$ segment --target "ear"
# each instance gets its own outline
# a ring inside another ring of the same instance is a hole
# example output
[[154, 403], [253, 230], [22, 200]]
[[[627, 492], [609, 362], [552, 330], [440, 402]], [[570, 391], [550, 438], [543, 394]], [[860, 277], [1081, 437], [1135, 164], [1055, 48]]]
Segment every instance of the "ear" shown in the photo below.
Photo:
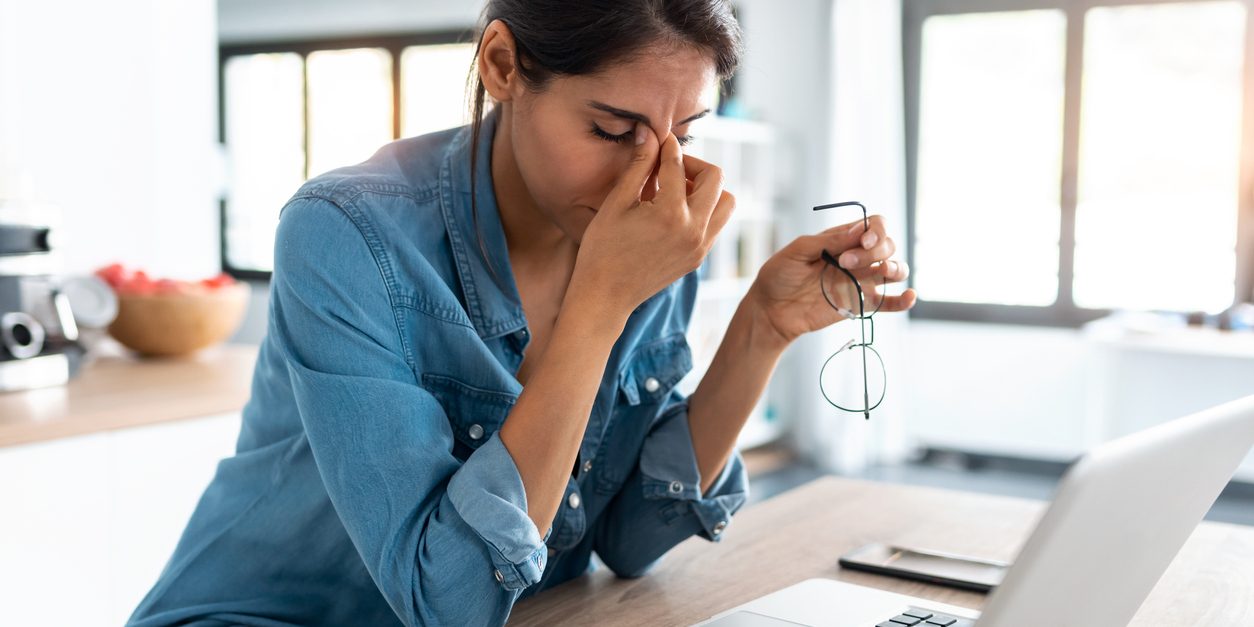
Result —
[[512, 100], [522, 93], [523, 85], [514, 60], [516, 47], [512, 33], [507, 25], [498, 19], [492, 21], [485, 29], [481, 42], [478, 60], [478, 72], [486, 90], [497, 102], [504, 102]]

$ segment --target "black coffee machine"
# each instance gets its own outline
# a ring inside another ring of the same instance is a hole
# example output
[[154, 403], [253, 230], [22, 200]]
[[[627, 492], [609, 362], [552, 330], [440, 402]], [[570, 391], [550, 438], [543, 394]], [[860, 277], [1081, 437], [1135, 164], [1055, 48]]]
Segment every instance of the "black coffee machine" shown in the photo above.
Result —
[[85, 351], [79, 340], [78, 328], [70, 306], [70, 300], [58, 287], [54, 277], [55, 271], [50, 227], [12, 223], [0, 223], [0, 393], [63, 384], [77, 373]]

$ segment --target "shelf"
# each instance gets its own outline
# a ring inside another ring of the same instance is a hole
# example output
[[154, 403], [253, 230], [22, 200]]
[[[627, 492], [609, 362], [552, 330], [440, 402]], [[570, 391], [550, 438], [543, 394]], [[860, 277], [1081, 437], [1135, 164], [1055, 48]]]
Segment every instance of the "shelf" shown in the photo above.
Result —
[[[689, 395], [696, 388], [720, 346], [727, 327], [762, 266], [775, 251], [777, 235], [775, 201], [780, 196], [776, 183], [775, 133], [770, 125], [752, 120], [711, 116], [693, 126], [695, 139], [685, 152], [719, 166], [723, 172], [725, 189], [735, 195], [737, 207], [715, 241], [702, 265], [696, 304], [688, 331], [695, 369], [680, 384]], [[775, 440], [782, 434], [782, 426], [774, 419], [769, 392], [764, 392], [738, 437], [738, 447], [747, 448]]]

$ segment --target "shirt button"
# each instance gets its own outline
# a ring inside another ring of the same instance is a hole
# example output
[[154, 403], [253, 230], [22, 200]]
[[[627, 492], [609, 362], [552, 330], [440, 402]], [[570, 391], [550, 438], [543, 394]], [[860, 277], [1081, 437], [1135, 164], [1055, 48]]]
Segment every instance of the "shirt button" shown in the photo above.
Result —
[[725, 529], [727, 524], [726, 521], [721, 521], [716, 524], [712, 530], [713, 535], [719, 535]]
[[660, 387], [660, 383], [657, 378], [652, 377], [648, 377], [645, 382], [645, 389], [649, 392], [656, 392]]
[[674, 494], [680, 494], [683, 490], [683, 486], [681, 482], [677, 481], [672, 481], [669, 486], [669, 491]]
[[484, 434], [484, 430], [482, 426], [478, 424], [473, 424], [468, 430], [469, 437], [473, 440], [478, 440], [482, 438]]
[[591, 460], [588, 460], [583, 463], [582, 470], [583, 473], [587, 473], [591, 471], [593, 464]]
[[494, 569], [494, 574], [495, 578], [498, 582], [503, 583], [503, 575], [499, 569], [495, 570]]
[[578, 493], [571, 493], [568, 498], [568, 503], [569, 507], [573, 509], [577, 509], [580, 507], [581, 501], [580, 497]]
[[552, 558], [556, 553], [557, 552], [555, 549], [549, 548], [547, 552], [548, 557]]

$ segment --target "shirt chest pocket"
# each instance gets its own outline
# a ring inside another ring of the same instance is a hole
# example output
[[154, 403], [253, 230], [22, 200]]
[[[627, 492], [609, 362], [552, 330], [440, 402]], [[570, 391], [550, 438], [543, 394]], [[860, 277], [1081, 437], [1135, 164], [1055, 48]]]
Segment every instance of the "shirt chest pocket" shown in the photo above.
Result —
[[454, 456], [463, 460], [499, 430], [519, 396], [509, 392], [486, 389], [470, 385], [453, 377], [431, 373], [423, 373], [422, 380], [424, 388], [436, 398], [445, 411], [454, 435]]
[[602, 494], [612, 494], [617, 492], [637, 463], [643, 442], [650, 428], [677, 384], [691, 371], [693, 366], [691, 351], [685, 335], [680, 332], [640, 346], [628, 357], [618, 376], [617, 399], [610, 413], [609, 423], [599, 447], [598, 456], [602, 461], [596, 487]]
[[674, 387], [693, 367], [690, 347], [684, 333], [678, 332], [661, 339], [652, 341], [637, 348], [629, 357], [619, 375], [618, 385], [622, 399], [631, 407], [662, 402]]

